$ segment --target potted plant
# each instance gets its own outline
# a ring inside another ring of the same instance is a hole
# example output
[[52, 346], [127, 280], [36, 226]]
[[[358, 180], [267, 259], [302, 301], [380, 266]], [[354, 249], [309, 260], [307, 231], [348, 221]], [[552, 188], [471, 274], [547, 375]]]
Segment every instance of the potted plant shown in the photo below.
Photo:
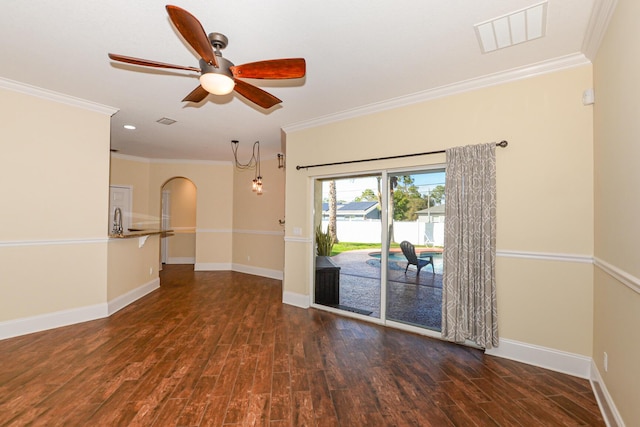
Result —
[[329, 232], [328, 227], [326, 232], [322, 232], [321, 223], [316, 228], [315, 236], [316, 240], [316, 251], [318, 256], [331, 256], [332, 249], [335, 242], [333, 238]]
[[339, 304], [339, 286], [340, 268], [330, 258], [333, 246], [335, 242], [328, 230], [325, 232], [322, 231], [321, 225], [317, 225], [315, 233], [316, 243], [316, 263], [315, 267], [316, 271], [315, 286], [315, 303], [334, 306]]

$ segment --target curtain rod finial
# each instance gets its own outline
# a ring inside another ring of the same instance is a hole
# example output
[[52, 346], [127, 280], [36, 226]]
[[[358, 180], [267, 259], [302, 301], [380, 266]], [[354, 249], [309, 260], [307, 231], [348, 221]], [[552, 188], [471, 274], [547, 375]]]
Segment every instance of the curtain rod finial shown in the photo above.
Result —
[[508, 142], [506, 140], [502, 140], [502, 141], [496, 144], [498, 146], [504, 148], [508, 146]]

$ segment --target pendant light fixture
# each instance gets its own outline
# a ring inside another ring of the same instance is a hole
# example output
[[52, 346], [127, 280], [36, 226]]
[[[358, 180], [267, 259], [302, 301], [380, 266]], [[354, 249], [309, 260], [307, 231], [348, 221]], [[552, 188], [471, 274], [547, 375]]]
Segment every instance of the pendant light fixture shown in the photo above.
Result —
[[252, 155], [247, 163], [243, 163], [239, 162], [237, 153], [239, 142], [238, 140], [233, 140], [231, 141], [235, 167], [240, 170], [244, 170], [255, 169], [254, 178], [252, 181], [252, 191], [258, 195], [262, 195], [263, 189], [262, 179], [260, 165], [260, 150], [259, 141], [256, 141], [253, 146]]

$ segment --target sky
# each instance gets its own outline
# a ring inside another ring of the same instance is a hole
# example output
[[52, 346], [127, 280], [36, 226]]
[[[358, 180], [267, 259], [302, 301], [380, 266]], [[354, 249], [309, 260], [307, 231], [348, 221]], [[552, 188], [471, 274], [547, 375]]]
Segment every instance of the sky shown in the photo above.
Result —
[[[377, 179], [374, 177], [356, 177], [348, 178], [336, 179], [336, 188], [338, 201], [352, 202], [357, 197], [361, 196], [364, 189], [370, 189], [377, 193]], [[429, 190], [438, 185], [444, 185], [445, 181], [445, 171], [435, 171], [427, 173], [418, 173], [411, 175], [414, 179], [414, 185], [418, 186], [419, 190], [422, 194], [427, 194]], [[323, 182], [323, 201], [328, 197], [328, 193], [329, 181]]]

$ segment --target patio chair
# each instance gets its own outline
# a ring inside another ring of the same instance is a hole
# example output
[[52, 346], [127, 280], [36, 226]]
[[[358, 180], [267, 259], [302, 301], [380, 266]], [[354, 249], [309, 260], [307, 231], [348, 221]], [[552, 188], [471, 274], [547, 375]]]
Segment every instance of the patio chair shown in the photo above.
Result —
[[407, 265], [405, 269], [405, 275], [410, 265], [415, 265], [417, 268], [417, 275], [419, 274], [421, 269], [426, 266], [430, 264], [432, 267], [434, 274], [435, 272], [432, 255], [428, 255], [424, 257], [419, 258], [416, 254], [414, 245], [407, 241], [402, 241], [400, 246], [404, 255], [407, 260]]

